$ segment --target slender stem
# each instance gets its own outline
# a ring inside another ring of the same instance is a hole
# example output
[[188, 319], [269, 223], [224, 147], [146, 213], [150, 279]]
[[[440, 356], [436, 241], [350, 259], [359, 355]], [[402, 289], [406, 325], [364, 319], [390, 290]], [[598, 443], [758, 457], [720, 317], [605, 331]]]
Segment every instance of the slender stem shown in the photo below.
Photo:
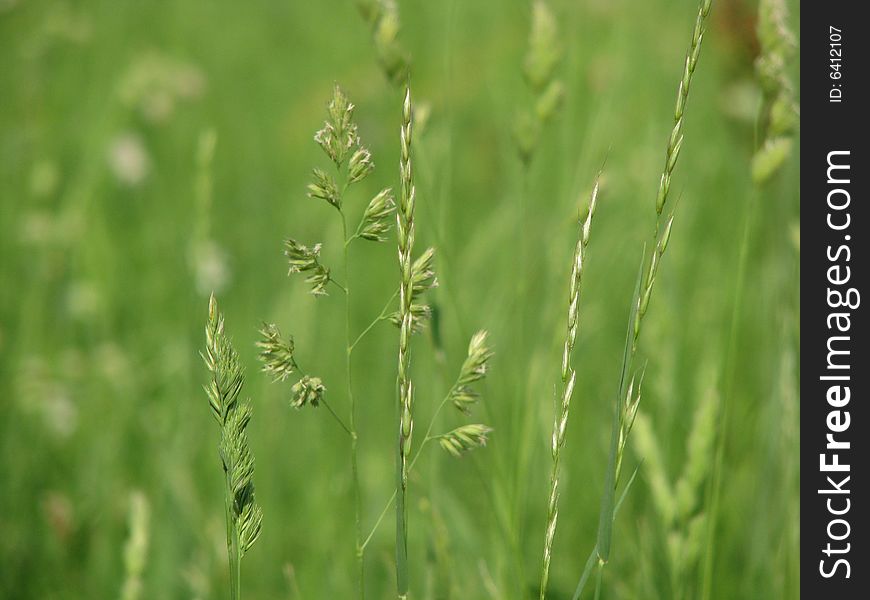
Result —
[[[597, 543], [589, 555], [577, 586], [571, 600], [579, 600], [593, 569], [597, 563], [598, 553], [598, 546]], [[634, 481], [639, 470], [639, 465], [633, 473], [626, 485], [614, 509], [614, 521]]]
[[365, 599], [365, 584], [364, 557], [362, 543], [361, 490], [358, 463], [358, 438], [356, 426], [356, 407], [352, 389], [352, 348], [350, 340], [350, 287], [349, 283], [348, 236], [346, 215], [341, 211], [343, 237], [345, 242], [343, 247], [344, 251], [345, 311], [345, 345], [346, 387], [350, 408], [350, 418], [348, 432], [351, 437], [351, 453], [355, 522], [355, 554], [357, 562], [359, 585], [359, 595], [361, 599]]
[[[393, 492], [387, 503], [386, 503], [375, 524], [362, 544], [362, 549], [364, 550], [370, 541], [396, 499], [396, 490], [393, 490]], [[408, 471], [411, 472], [419, 457], [422, 450], [429, 441], [436, 439], [441, 436], [431, 437], [427, 435], [418, 448], [415, 456], [409, 465]]]
[[339, 288], [347, 295], [348, 291], [346, 287], [331, 277], [329, 277], [328, 281], [334, 284]]
[[[409, 465], [408, 472], [412, 471], [421, 454], [423, 449], [428, 442], [441, 436], [432, 436], [430, 435], [439, 414], [450, 398], [449, 392], [442, 400], [432, 416], [422, 441], [418, 447]], [[372, 529], [362, 544], [363, 551], [368, 544], [395, 500], [396, 498], [396, 492], [394, 489], [393, 493], [381, 512]]]
[[334, 410], [328, 403], [324, 397], [321, 401], [344, 431], [352, 437], [354, 435], [351, 430]]
[[710, 491], [707, 503], [708, 522], [702, 570], [702, 589], [701, 598], [705, 600], [710, 598], [712, 586], [712, 576], [716, 526], [718, 516], [721, 490], [721, 483], [729, 415], [729, 407], [737, 376], [736, 365], [736, 351], [740, 326], [749, 247], [757, 203], [755, 191], [750, 195], [743, 222], [735, 284], [733, 292], [728, 341], [725, 353], [725, 381], [718, 435], [715, 446]]
[[393, 301], [398, 294], [398, 290], [396, 289], [390, 297], [380, 313], [357, 337], [348, 347], [350, 352], [352, 352], [359, 342], [380, 322], [387, 319], [388, 312]]
[[599, 600], [602, 584], [602, 578], [604, 565], [605, 563], [599, 559], [598, 566], [598, 570], [596, 576], [596, 584], [594, 598], [595, 600]]

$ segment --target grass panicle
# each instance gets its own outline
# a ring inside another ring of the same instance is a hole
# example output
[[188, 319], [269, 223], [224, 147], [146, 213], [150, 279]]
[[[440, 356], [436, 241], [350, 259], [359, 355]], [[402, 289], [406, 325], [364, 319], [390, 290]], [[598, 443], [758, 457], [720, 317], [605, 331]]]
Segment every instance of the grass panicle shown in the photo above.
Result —
[[219, 311], [215, 297], [211, 295], [206, 330], [206, 349], [203, 356], [211, 377], [205, 388], [213, 415], [220, 427], [219, 454], [225, 477], [225, 499], [228, 553], [230, 566], [231, 598], [237, 600], [241, 598], [241, 560], [258, 538], [261, 532], [262, 512], [255, 500], [253, 479], [254, 458], [248, 445], [246, 430], [252, 411], [250, 402], [241, 400], [240, 395], [244, 381], [244, 374], [238, 356], [224, 330], [224, 319]]
[[593, 186], [585, 219], [580, 220], [578, 237], [573, 256], [569, 287], [566, 337], [563, 348], [560, 373], [562, 388], [561, 399], [554, 420], [551, 447], [552, 467], [547, 509], [547, 517], [539, 593], [541, 600], [545, 600], [548, 583], [553, 544], [558, 518], [559, 485], [561, 452], [565, 442], [570, 405], [576, 381], [576, 372], [571, 363], [572, 356], [579, 327], [580, 311], [579, 307], [581, 292], [582, 277], [586, 259], [585, 254], [590, 239], [591, 225], [596, 208], [600, 189], [600, 172]]
[[315, 134], [314, 139], [332, 163], [332, 173], [318, 167], [312, 170], [313, 181], [307, 187], [309, 197], [324, 201], [340, 215], [343, 240], [343, 282], [338, 282], [320, 260], [322, 245], [306, 246], [291, 238], [285, 242], [285, 251], [289, 264], [289, 274], [307, 273], [306, 282], [315, 296], [325, 295], [330, 282], [344, 294], [345, 355], [345, 386], [348, 416], [344, 418], [326, 401], [326, 386], [320, 378], [301, 371], [295, 358], [295, 344], [291, 335], [285, 342], [274, 324], [264, 325], [258, 345], [264, 372], [270, 374], [275, 381], [283, 381], [298, 371], [301, 377], [290, 387], [290, 405], [295, 408], [325, 406], [328, 412], [351, 439], [351, 465], [355, 513], [355, 557], [358, 569], [358, 591], [361, 598], [365, 595], [364, 543], [362, 536], [362, 492], [359, 478], [357, 417], [352, 378], [352, 355], [357, 343], [379, 322], [386, 319], [386, 312], [393, 300], [389, 300], [383, 312], [352, 341], [351, 334], [351, 318], [350, 247], [356, 239], [383, 243], [389, 231], [389, 217], [396, 208], [391, 188], [383, 189], [371, 199], [362, 213], [356, 230], [350, 235], [348, 225], [350, 208], [345, 201], [348, 189], [369, 177], [375, 167], [371, 152], [363, 145], [354, 116], [355, 106], [337, 83], [327, 107], [327, 118], [322, 128]]

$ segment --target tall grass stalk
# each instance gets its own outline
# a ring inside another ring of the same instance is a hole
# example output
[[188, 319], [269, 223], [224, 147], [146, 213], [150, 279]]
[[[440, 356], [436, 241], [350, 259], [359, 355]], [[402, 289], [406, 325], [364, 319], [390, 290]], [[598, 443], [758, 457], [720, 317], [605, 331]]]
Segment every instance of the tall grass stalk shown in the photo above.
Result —
[[[598, 533], [595, 548], [599, 572], [603, 570], [610, 557], [612, 541], [612, 530], [616, 504], [616, 493], [625, 445], [633, 423], [640, 397], [640, 383], [633, 392], [635, 382], [642, 380], [642, 372], [637, 373], [634, 366], [638, 343], [643, 321], [648, 309], [661, 260], [667, 248], [674, 220], [674, 210], [665, 213], [671, 185], [671, 178], [683, 145], [683, 120], [691, 85], [700, 54], [712, 0], [700, 0], [689, 48], [686, 55], [682, 77], [679, 84], [674, 114], [674, 124], [668, 139], [663, 170], [655, 203], [656, 216], [655, 229], [648, 258], [645, 249], [641, 270], [638, 275], [623, 355], [623, 362], [615, 405], [613, 411], [610, 448], [599, 517]], [[586, 579], [582, 575], [574, 594], [575, 600], [582, 594]]]
[[354, 349], [375, 326], [387, 320], [396, 292], [389, 298], [380, 314], [354, 338], [351, 333], [352, 286], [350, 280], [350, 247], [355, 240], [385, 242], [389, 231], [389, 218], [395, 207], [391, 188], [385, 188], [374, 196], [364, 210], [358, 225], [352, 233], [348, 226], [348, 208], [345, 202], [346, 193], [350, 187], [366, 178], [375, 169], [371, 155], [360, 139], [357, 126], [353, 119], [354, 106], [337, 84], [328, 107], [328, 118], [314, 138], [332, 162], [334, 175], [315, 167], [312, 182], [308, 186], [308, 197], [324, 201], [339, 213], [342, 233], [342, 282], [337, 281], [329, 268], [320, 261], [321, 243], [308, 247], [291, 238], [285, 242], [290, 274], [304, 273], [314, 296], [325, 296], [330, 283], [344, 294], [344, 355], [345, 387], [349, 416], [346, 422], [327, 401], [325, 387], [319, 378], [302, 373], [296, 360], [294, 339], [282, 340], [276, 325], [266, 325], [262, 331], [263, 338], [259, 343], [264, 371], [271, 374], [276, 381], [282, 381], [295, 372], [301, 372], [303, 377], [291, 388], [291, 407], [324, 405], [330, 414], [349, 436], [353, 495], [355, 544], [354, 554], [357, 565], [359, 598], [365, 598], [365, 563], [362, 518], [362, 490], [359, 472], [359, 443], [357, 407], [353, 389], [352, 360]]
[[[539, 234], [533, 225], [533, 163], [540, 150], [541, 139], [548, 123], [554, 119], [564, 99], [565, 86], [558, 73], [563, 54], [563, 45], [556, 16], [547, 0], [533, 0], [530, 4], [530, 18], [527, 48], [522, 63], [521, 72], [527, 91], [527, 104], [518, 110], [512, 125], [512, 136], [520, 162], [519, 177], [519, 210], [515, 212], [517, 220], [515, 226], [519, 236], [519, 262], [515, 279], [513, 318], [516, 323], [516, 360], [526, 360], [529, 348], [536, 348], [534, 314], [523, 314], [531, 302], [530, 293], [535, 285], [535, 241]], [[512, 497], [510, 534], [513, 547], [518, 548], [522, 545], [523, 508], [527, 500], [528, 490], [526, 483], [532, 459], [534, 423], [531, 413], [534, 403], [528, 397], [535, 394], [534, 383], [523, 371], [518, 371], [516, 384], [520, 397], [513, 412], [514, 434], [517, 438]], [[526, 582], [525, 565], [520, 552], [514, 552], [515, 575], [524, 586]]]
[[574, 251], [569, 288], [566, 338], [564, 343], [561, 367], [561, 375], [562, 391], [561, 402], [554, 417], [551, 447], [552, 466], [541, 574], [540, 591], [540, 600], [544, 600], [546, 596], [553, 543], [558, 519], [559, 481], [561, 452], [565, 442], [570, 405], [577, 373], [570, 362], [574, 348], [579, 325], [579, 307], [583, 269], [586, 261], [585, 254], [589, 240], [592, 221], [598, 198], [600, 173], [594, 183], [585, 219], [579, 222], [579, 235]]
[[414, 226], [415, 190], [413, 180], [411, 156], [412, 130], [412, 111], [410, 89], [407, 85], [402, 110], [402, 124], [400, 132], [400, 191], [397, 214], [397, 233], [400, 276], [399, 315], [400, 326], [397, 379], [399, 420], [396, 461], [396, 548], [397, 594], [400, 599], [407, 598], [409, 586], [407, 536], [408, 515], [407, 511], [408, 455], [410, 451], [413, 428], [413, 415], [412, 411], [413, 389], [410, 374], [410, 346], [414, 317], [412, 309], [413, 288], [411, 255], [414, 243]]
[[351, 460], [355, 526], [355, 551], [357, 563], [359, 592], [360, 598], [365, 598], [365, 571], [364, 554], [362, 546], [362, 494], [359, 474], [358, 455], [357, 411], [353, 393], [352, 376], [352, 355], [354, 346], [352, 345], [350, 329], [351, 289], [349, 277], [349, 260], [348, 247], [351, 239], [348, 235], [347, 221], [344, 211], [342, 214], [343, 251], [345, 314], [345, 360], [346, 392], [350, 407], [349, 427], [351, 440]]
[[232, 600], [241, 600], [241, 560], [258, 538], [261, 532], [262, 512], [255, 500], [253, 479], [254, 459], [247, 442], [246, 429], [252, 414], [250, 402], [241, 400], [240, 395], [244, 381], [244, 374], [238, 356], [224, 330], [224, 320], [218, 309], [216, 298], [212, 295], [209, 302], [209, 310], [206, 328], [206, 348], [203, 358], [212, 376], [205, 387], [213, 417], [221, 428], [219, 451], [225, 479], [225, 509], [230, 579], [230, 593]]

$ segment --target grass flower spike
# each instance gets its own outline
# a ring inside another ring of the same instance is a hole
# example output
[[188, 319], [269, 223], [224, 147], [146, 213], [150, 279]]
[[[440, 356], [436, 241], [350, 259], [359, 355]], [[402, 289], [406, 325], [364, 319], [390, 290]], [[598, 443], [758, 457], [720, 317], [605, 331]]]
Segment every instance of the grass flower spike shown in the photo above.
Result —
[[455, 429], [439, 436], [439, 445], [452, 455], [458, 458], [463, 454], [476, 448], [482, 447], [486, 445], [491, 428], [481, 424], [468, 424]]
[[277, 326], [273, 324], [264, 324], [260, 331], [262, 339], [255, 344], [261, 349], [259, 357], [263, 363], [263, 371], [272, 375], [274, 381], [283, 381], [290, 375], [299, 370], [294, 357], [295, 348], [292, 336], [286, 341], [283, 340]]
[[558, 517], [559, 484], [561, 452], [565, 442], [570, 405], [576, 380], [576, 372], [571, 364], [571, 357], [575, 346], [579, 323], [579, 307], [583, 269], [585, 265], [585, 253], [590, 237], [591, 225], [598, 201], [600, 173], [594, 184], [585, 218], [579, 225], [578, 240], [575, 247], [569, 284], [567, 326], [566, 336], [563, 348], [561, 367], [561, 378], [562, 388], [561, 401], [554, 420], [551, 447], [552, 467], [548, 500], [547, 517], [539, 594], [541, 600], [546, 598], [553, 544]]
[[488, 335], [486, 331], [482, 330], [474, 334], [469, 344], [467, 356], [461, 368], [459, 377], [450, 390], [449, 397], [454, 406], [461, 412], [466, 415], [470, 414], [472, 406], [478, 402], [479, 394], [471, 386], [485, 377], [487, 372], [488, 362], [494, 354], [488, 345]]
[[396, 483], [396, 548], [398, 597], [402, 599], [408, 596], [407, 514], [406, 497], [408, 478], [408, 455], [410, 451], [413, 428], [413, 388], [410, 376], [410, 352], [411, 336], [414, 330], [415, 315], [411, 308], [414, 295], [414, 282], [411, 256], [413, 251], [415, 232], [414, 213], [416, 194], [413, 180], [411, 156], [412, 128], [412, 112], [410, 88], [406, 87], [402, 111], [402, 124], [400, 132], [400, 177], [401, 185], [397, 215], [397, 230], [400, 279], [398, 320], [400, 328], [397, 383], [399, 407], [399, 426], [397, 446]]
[[206, 350], [203, 356], [211, 377], [205, 388], [213, 416], [220, 427], [219, 453], [224, 473], [226, 486], [225, 495], [227, 534], [227, 546], [230, 566], [231, 598], [237, 600], [241, 598], [241, 560], [260, 535], [262, 518], [262, 511], [255, 501], [253, 480], [254, 460], [248, 444], [246, 430], [252, 411], [250, 402], [240, 400], [240, 394], [245, 380], [238, 356], [224, 330], [224, 320], [218, 309], [216, 299], [212, 296], [209, 302], [209, 311], [206, 329]]

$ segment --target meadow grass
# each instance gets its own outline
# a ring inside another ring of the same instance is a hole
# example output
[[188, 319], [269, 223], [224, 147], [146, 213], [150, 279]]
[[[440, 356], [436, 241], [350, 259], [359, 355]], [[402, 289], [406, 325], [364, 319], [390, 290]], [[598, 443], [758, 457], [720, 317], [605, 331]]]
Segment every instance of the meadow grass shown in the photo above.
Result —
[[580, 311], [580, 296], [583, 270], [586, 260], [586, 249], [590, 239], [592, 219], [597, 205], [600, 174], [594, 184], [584, 220], [579, 221], [579, 233], [573, 257], [569, 288], [566, 338], [563, 350], [560, 378], [562, 387], [561, 398], [554, 419], [551, 445], [552, 467], [549, 497], [547, 508], [547, 520], [541, 573], [540, 594], [541, 600], [546, 597], [553, 542], [555, 535], [558, 517], [560, 462], [562, 449], [565, 444], [570, 406], [576, 379], [576, 371], [571, 364], [573, 351], [579, 327]]
[[246, 430], [252, 414], [251, 402], [241, 399], [240, 395], [244, 384], [244, 376], [238, 354], [233, 347], [224, 328], [224, 319], [218, 308], [216, 300], [213, 295], [209, 301], [206, 331], [206, 349], [203, 357], [211, 376], [205, 388], [212, 414], [220, 427], [219, 454], [225, 480], [226, 543], [229, 560], [230, 584], [230, 595], [233, 600], [241, 600], [241, 560], [260, 536], [262, 523], [262, 511], [255, 499], [253, 479], [254, 459], [248, 443]]
[[[565, 346], [564, 278], [577, 235], [575, 200], [608, 147], [607, 209], [596, 216], [592, 261], [584, 266], [583, 333], [572, 354], [577, 373], [558, 466], [558, 528], [553, 535], [546, 598], [570, 597], [602, 516], [601, 483], [613, 473], [611, 552], [599, 594], [611, 598], [659, 598], [702, 591], [710, 598], [789, 598], [796, 590], [797, 391], [799, 218], [795, 121], [765, 74], [791, 75], [797, 57], [755, 64], [754, 43], [770, 54], [769, 23], [796, 26], [800, 11], [764, 10], [756, 33], [754, 7], [714, 12], [683, 130], [689, 139], [660, 156], [662, 115], [673, 107], [672, 72], [683, 41], [690, 3], [574, 3], [552, 0], [507, 7], [495, 2], [403, 4], [398, 36], [391, 2], [357, 2], [378, 7], [367, 30], [353, 4], [132, 4], [121, 11], [104, 3], [0, 2], [0, 84], [10, 92], [0, 111], [0, 345], [0, 382], [6, 418], [0, 424], [0, 598], [223, 598], [233, 594], [243, 562], [245, 598], [396, 596], [396, 457], [402, 418], [396, 381], [400, 283], [391, 220], [400, 187], [388, 165], [401, 160], [400, 126], [405, 77], [391, 78], [379, 39], [414, 59], [415, 252], [409, 259], [443, 284], [416, 304], [427, 325], [410, 337], [413, 436], [405, 454], [408, 597], [539, 598], [554, 462], [552, 397], [562, 401], [560, 356]], [[262, 534], [238, 562], [226, 537], [236, 520], [220, 517], [226, 475], [216, 466], [215, 429], [203, 415], [202, 317], [211, 290], [220, 300], [241, 370], [267, 372], [244, 383], [255, 410], [243, 435], [256, 463], [257, 502], [265, 514]], [[667, 198], [657, 219], [664, 237], [678, 196], [683, 197], [641, 327], [635, 364], [612, 402], [624, 342], [625, 303], [638, 281], [633, 314], [646, 295], [652, 243], [637, 281], [632, 278], [647, 231], [650, 183], [667, 175]], [[527, 75], [533, 33], [548, 34], [560, 56], [550, 75], [563, 84], [557, 119], [546, 121], [526, 168], [513, 131], [522, 111], [534, 114], [540, 97]], [[310, 136], [338, 79], [359, 105], [353, 117], [365, 145], [344, 152], [341, 170]], [[712, 467], [685, 460], [703, 446], [700, 425], [727, 413], [715, 436]], [[756, 211], [744, 242], [739, 207], [752, 193]], [[792, 126], [769, 137], [770, 124], [790, 115]], [[607, 462], [611, 430], [616, 431], [614, 464]], [[590, 556], [589, 583], [599, 567], [597, 549]], [[680, 175], [668, 167], [679, 153]]]

